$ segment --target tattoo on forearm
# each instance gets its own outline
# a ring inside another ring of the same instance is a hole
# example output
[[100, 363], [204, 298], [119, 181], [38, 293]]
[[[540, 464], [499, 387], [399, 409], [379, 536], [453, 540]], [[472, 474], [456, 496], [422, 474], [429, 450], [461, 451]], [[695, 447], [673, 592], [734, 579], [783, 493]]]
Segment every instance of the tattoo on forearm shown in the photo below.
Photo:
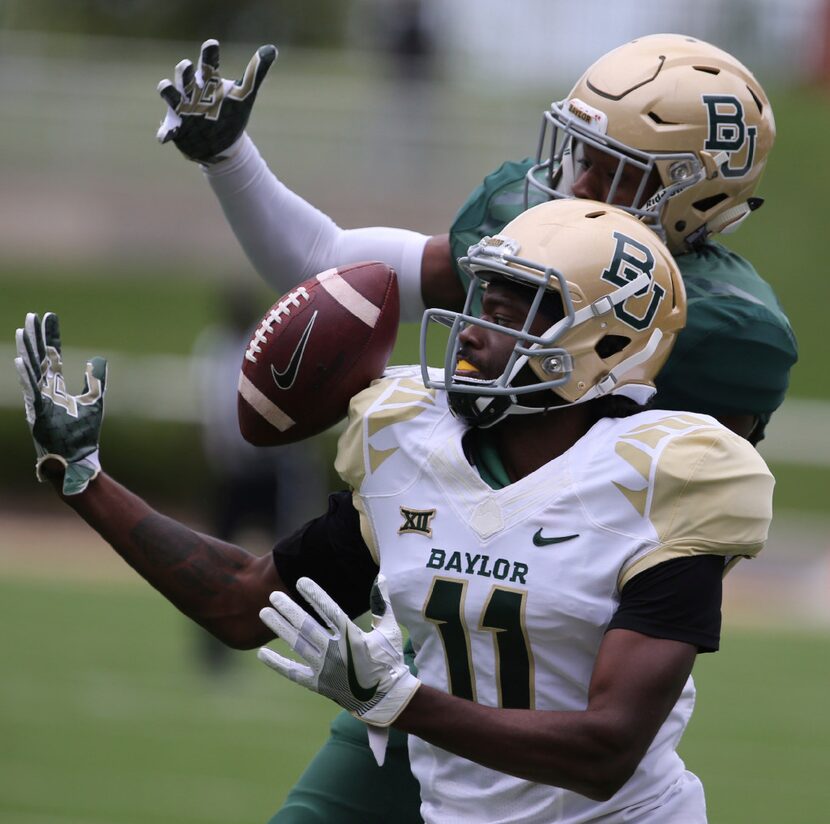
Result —
[[141, 520], [129, 533], [136, 551], [134, 559], [127, 559], [141, 574], [153, 569], [158, 580], [154, 584], [165, 582], [182, 594], [187, 594], [197, 597], [211, 597], [225, 591], [236, 583], [238, 573], [246, 566], [247, 553], [230, 545], [214, 542], [167, 517], [154, 513]]

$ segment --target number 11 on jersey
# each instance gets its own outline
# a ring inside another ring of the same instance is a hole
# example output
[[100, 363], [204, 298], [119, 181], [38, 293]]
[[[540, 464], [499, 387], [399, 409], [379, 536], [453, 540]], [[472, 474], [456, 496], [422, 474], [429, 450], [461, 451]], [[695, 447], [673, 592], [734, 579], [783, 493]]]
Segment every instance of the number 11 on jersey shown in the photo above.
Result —
[[[492, 633], [495, 651], [497, 687], [500, 708], [534, 708], [534, 672], [533, 659], [524, 621], [527, 593], [494, 585], [486, 599], [477, 630]], [[469, 629], [464, 618], [464, 605], [468, 581], [434, 577], [424, 609], [424, 617], [436, 626], [443, 644], [447, 668], [449, 690], [453, 695], [476, 701], [476, 676], [472, 660]]]

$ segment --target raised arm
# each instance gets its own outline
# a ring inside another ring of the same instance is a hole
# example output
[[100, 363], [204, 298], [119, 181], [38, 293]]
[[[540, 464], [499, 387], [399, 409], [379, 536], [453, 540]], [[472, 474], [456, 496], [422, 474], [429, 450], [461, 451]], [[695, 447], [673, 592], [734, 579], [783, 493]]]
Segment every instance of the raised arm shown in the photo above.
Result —
[[169, 108], [157, 135], [161, 142], [173, 141], [183, 154], [201, 165], [231, 227], [256, 271], [281, 294], [302, 280], [328, 268], [366, 260], [382, 260], [396, 270], [401, 294], [402, 321], [419, 321], [425, 305], [460, 309], [464, 297], [452, 264], [448, 236], [431, 237], [405, 229], [382, 227], [344, 229], [287, 187], [273, 174], [244, 130], [261, 83], [277, 54], [274, 46], [263, 46], [254, 54], [242, 78], [234, 83], [219, 76], [219, 44], [214, 39], [204, 42], [196, 71], [186, 59], [177, 65], [173, 81], [163, 79], [158, 88]]

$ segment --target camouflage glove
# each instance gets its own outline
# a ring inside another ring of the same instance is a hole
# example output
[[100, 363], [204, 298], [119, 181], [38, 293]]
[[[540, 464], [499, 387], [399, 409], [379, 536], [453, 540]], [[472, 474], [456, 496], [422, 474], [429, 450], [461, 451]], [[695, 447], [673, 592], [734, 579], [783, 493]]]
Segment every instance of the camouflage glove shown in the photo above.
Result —
[[62, 372], [61, 347], [58, 317], [52, 313], [45, 314], [42, 321], [36, 314], [28, 313], [22, 329], [16, 329], [17, 356], [15, 362], [23, 390], [26, 417], [33, 437], [37, 457], [36, 474], [39, 481], [44, 482], [41, 467], [46, 460], [55, 459], [65, 466], [63, 493], [67, 495], [81, 494], [100, 471], [99, 454], [99, 435], [103, 417], [106, 376], [106, 360], [96, 357], [86, 364], [84, 392], [76, 397], [67, 393]]
[[403, 658], [401, 633], [390, 605], [385, 578], [379, 574], [371, 591], [372, 631], [363, 633], [318, 585], [308, 578], [298, 579], [297, 589], [323, 619], [328, 628], [323, 626], [284, 593], [274, 592], [270, 597], [273, 607], [261, 610], [260, 619], [307, 662], [307, 666], [288, 659], [265, 647], [259, 650], [258, 659], [287, 678], [333, 700], [366, 723], [383, 727], [390, 725], [407, 705], [421, 683], [409, 670]]
[[271, 65], [277, 57], [277, 49], [272, 45], [261, 46], [250, 60], [241, 79], [235, 82], [222, 78], [219, 74], [219, 42], [211, 38], [202, 44], [198, 65], [195, 72], [191, 60], [182, 60], [175, 68], [174, 83], [165, 78], [158, 85], [158, 91], [169, 107], [156, 135], [161, 144], [172, 140], [179, 150], [189, 159], [205, 164], [211, 164], [223, 159], [222, 155], [242, 134], [247, 124], [258, 91]]

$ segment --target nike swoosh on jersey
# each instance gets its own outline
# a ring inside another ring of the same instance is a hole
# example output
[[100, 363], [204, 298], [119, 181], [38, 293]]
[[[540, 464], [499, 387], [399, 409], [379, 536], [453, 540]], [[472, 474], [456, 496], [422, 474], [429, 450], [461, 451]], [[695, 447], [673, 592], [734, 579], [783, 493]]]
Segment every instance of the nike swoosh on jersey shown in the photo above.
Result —
[[548, 537], [542, 537], [542, 528], [539, 528], [533, 537], [533, 542], [535, 546], [546, 546], [560, 543], [577, 538], [580, 534], [574, 534], [562, 536]]
[[288, 364], [284, 370], [280, 371], [271, 364], [271, 373], [277, 387], [283, 390], [287, 390], [291, 388], [296, 378], [298, 371], [310, 334], [318, 313], [317, 309], [315, 310], [300, 338], [290, 359]]
[[372, 686], [367, 688], [362, 686], [358, 680], [355, 670], [350, 640], [347, 629], [346, 641], [347, 661], [347, 673], [349, 688], [353, 695], [358, 701], [365, 702], [370, 701], [375, 695], [378, 689], [379, 681]]

